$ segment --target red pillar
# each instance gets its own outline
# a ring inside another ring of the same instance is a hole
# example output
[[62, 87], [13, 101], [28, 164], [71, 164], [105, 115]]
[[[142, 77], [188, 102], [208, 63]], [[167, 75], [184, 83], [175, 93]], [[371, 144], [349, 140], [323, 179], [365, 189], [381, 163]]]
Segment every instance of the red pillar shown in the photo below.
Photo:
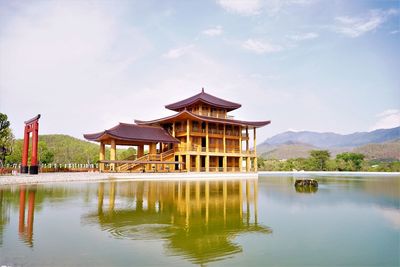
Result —
[[27, 230], [27, 237], [29, 244], [32, 244], [33, 230], [34, 214], [35, 196], [36, 191], [31, 191], [29, 192], [28, 201], [28, 211]]
[[29, 169], [29, 173], [32, 174], [38, 174], [38, 162], [37, 158], [38, 150], [38, 129], [39, 125], [37, 120], [33, 123], [33, 127], [32, 132], [33, 132], [32, 137], [32, 147], [31, 160], [31, 164]]
[[20, 188], [20, 192], [19, 209], [19, 233], [22, 234], [23, 234], [25, 226], [25, 198], [26, 194], [25, 192], [25, 188], [26, 187], [22, 186]]
[[25, 126], [24, 135], [24, 139], [22, 156], [21, 173], [28, 173], [28, 161], [29, 143], [29, 126], [27, 125]]

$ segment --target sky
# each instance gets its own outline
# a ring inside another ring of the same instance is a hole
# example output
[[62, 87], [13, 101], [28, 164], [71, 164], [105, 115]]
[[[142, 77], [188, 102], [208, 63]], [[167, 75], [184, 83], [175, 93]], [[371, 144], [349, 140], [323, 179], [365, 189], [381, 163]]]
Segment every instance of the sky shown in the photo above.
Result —
[[400, 1], [338, 0], [255, 0], [231, 1], [227, 0], [181, 1], [76, 1], [16, 1], [0, 0], [0, 112], [7, 114], [16, 138], [22, 138], [24, 121], [40, 113], [40, 134], [66, 134], [83, 139], [83, 134], [101, 131], [122, 122], [133, 123], [134, 119], [149, 120], [171, 115], [172, 111], [166, 110], [164, 106], [199, 93], [202, 88], [212, 95], [242, 104], [241, 108], [231, 113], [238, 120], [272, 120], [271, 124], [258, 130], [258, 142], [286, 130], [348, 133], [400, 126]]

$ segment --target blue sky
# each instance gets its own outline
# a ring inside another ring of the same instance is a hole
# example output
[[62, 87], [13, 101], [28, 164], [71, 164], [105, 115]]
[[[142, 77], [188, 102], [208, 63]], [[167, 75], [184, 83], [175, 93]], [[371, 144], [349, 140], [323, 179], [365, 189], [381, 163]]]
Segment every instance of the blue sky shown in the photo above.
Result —
[[22, 137], [23, 121], [37, 114], [42, 113], [40, 130], [42, 134], [62, 133], [81, 138], [83, 133], [97, 132], [121, 122], [131, 122], [135, 119], [148, 120], [172, 114], [163, 106], [198, 93], [203, 86], [206, 92], [242, 104], [242, 108], [232, 113], [236, 118], [247, 120], [272, 120], [272, 124], [259, 130], [258, 141], [287, 130], [304, 130], [345, 133], [400, 126], [400, 42], [400, 1], [391, 1], [257, 0], [235, 1], [220, 0], [212, 1], [0, 1], [0, 111], [9, 116], [16, 137]]

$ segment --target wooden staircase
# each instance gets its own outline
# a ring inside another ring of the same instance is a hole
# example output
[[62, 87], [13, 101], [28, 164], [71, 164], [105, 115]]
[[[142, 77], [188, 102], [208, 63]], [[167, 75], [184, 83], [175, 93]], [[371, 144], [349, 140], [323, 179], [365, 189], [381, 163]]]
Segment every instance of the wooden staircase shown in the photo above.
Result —
[[[160, 154], [147, 154], [129, 163], [124, 163], [117, 167], [117, 171], [120, 172], [129, 172], [136, 171], [140, 170], [145, 163], [143, 162], [150, 161], [173, 161], [174, 159], [174, 149], [170, 149], [170, 150], [164, 152]], [[130, 160], [134, 158], [134, 156], [131, 156], [124, 160]]]

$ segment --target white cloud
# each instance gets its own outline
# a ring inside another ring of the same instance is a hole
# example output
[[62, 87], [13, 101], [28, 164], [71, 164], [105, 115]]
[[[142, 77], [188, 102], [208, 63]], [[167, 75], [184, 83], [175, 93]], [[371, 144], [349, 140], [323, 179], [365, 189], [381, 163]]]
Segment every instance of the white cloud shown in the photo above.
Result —
[[[127, 96], [129, 91], [123, 91], [127, 79], [135, 79], [129, 69], [135, 66], [135, 62], [152, 49], [152, 45], [138, 28], [124, 23], [118, 8], [106, 7], [100, 2], [61, 1], [53, 2], [45, 2], [17, 5], [1, 28], [0, 41], [0, 106], [3, 112], [8, 112], [14, 131], [19, 138], [22, 130], [23, 121], [38, 113], [42, 113], [41, 133], [63, 133], [83, 137], [75, 132], [83, 128], [87, 130], [98, 128], [103, 129], [103, 124], [98, 122], [104, 114], [114, 114], [125, 108], [121, 105], [115, 109], [106, 107], [121, 95]], [[96, 119], [87, 117], [90, 112], [97, 114]]]
[[213, 37], [214, 36], [218, 36], [222, 34], [223, 30], [221, 26], [215, 26], [217, 27], [207, 29], [203, 31], [202, 30], [202, 34]]
[[234, 13], [241, 15], [246, 16], [258, 15], [264, 12], [270, 15], [274, 15], [280, 12], [286, 8], [290, 6], [297, 5], [307, 5], [311, 4], [315, 2], [315, 0], [216, 0], [217, 4], [218, 4], [223, 8], [229, 12]]
[[279, 45], [272, 44], [266, 41], [264, 41], [253, 39], [249, 39], [244, 42], [243, 41], [242, 47], [247, 50], [251, 51], [258, 54], [272, 53], [279, 52], [283, 50], [283, 47]]
[[181, 57], [188, 53], [189, 50], [193, 48], [193, 45], [188, 45], [186, 46], [185, 46], [169, 50], [169, 51], [162, 55], [164, 58], [171, 59], [176, 59]]
[[293, 35], [286, 36], [291, 40], [298, 41], [309, 40], [318, 38], [319, 35], [316, 33], [312, 32], [308, 32], [308, 33]]
[[370, 129], [370, 130], [383, 129], [387, 129], [396, 127], [400, 126], [400, 110], [396, 109], [388, 109], [376, 115], [378, 119], [378, 120]]
[[260, 0], [217, 0], [217, 3], [222, 7], [229, 12], [236, 13], [242, 15], [256, 15], [260, 13], [261, 11], [262, 5], [262, 1]]
[[367, 15], [356, 17], [345, 16], [335, 17], [335, 24], [334, 28], [337, 32], [350, 37], [355, 38], [363, 35], [366, 33], [374, 30], [381, 26], [390, 16], [398, 14], [398, 10], [390, 9], [385, 11], [377, 10], [371, 10]]
[[400, 33], [400, 30], [394, 30], [389, 33], [391, 34], [396, 34]]

